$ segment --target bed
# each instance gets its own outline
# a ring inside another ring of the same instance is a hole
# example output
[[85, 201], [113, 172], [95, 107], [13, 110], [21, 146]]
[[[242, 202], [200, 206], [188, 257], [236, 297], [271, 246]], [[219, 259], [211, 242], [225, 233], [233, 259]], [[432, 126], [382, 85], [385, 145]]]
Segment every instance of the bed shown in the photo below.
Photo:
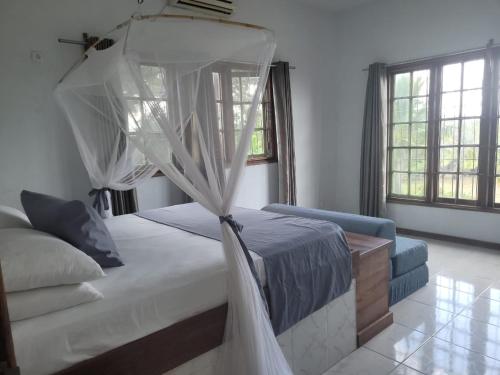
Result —
[[[127, 355], [121, 348], [140, 348], [149, 347], [151, 352], [168, 352], [168, 348], [161, 348], [168, 338], [189, 336], [200, 345], [193, 345], [192, 353], [178, 353], [175, 358], [160, 360], [158, 364], [129, 367], [127, 360], [122, 360], [125, 368], [114, 367], [108, 371], [101, 366], [101, 374], [160, 374], [169, 370], [168, 374], [215, 374], [216, 347], [222, 339], [226, 297], [225, 264], [221, 242], [133, 215], [123, 215], [105, 221], [118, 247], [126, 266], [106, 270], [107, 276], [92, 283], [106, 297], [102, 300], [11, 324], [17, 361], [23, 375], [66, 374], [86, 374], [100, 359], [102, 363], [112, 362]], [[354, 285], [348, 292], [301, 321], [280, 335], [279, 341], [287, 358], [295, 372], [314, 375], [321, 373], [356, 348], [355, 298]], [[260, 280], [266, 285], [266, 276], [263, 260], [259, 255], [251, 252]], [[200, 329], [193, 333], [191, 329], [198, 325]], [[142, 357], [146, 362], [149, 350]]]

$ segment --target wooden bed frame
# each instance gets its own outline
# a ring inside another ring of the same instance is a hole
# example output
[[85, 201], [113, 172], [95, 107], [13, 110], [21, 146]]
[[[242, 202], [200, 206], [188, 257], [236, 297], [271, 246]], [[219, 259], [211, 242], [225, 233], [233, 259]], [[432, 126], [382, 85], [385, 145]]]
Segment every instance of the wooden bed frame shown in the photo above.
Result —
[[[227, 312], [227, 304], [225, 304], [182, 321], [149, 335], [106, 352], [95, 357], [81, 362], [59, 372], [55, 375], [160, 375], [181, 365], [218, 346], [222, 343]], [[346, 233], [353, 258], [353, 275], [357, 278], [356, 290], [358, 345], [360, 345], [392, 323], [392, 315], [388, 308], [388, 265], [389, 247], [393, 241], [351, 233]], [[3, 281], [0, 267], [0, 374], [9, 375], [20, 374], [16, 361]]]

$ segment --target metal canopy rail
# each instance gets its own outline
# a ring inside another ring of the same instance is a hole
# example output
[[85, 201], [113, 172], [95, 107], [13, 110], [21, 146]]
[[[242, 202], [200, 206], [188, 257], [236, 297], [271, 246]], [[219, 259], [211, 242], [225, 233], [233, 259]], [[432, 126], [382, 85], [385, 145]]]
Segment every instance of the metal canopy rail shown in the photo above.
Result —
[[[128, 24], [131, 19], [140, 20], [152, 20], [160, 18], [166, 18], [190, 20], [197, 20], [221, 23], [231, 25], [250, 28], [260, 30], [269, 30], [268, 28], [258, 25], [228, 20], [224, 19], [205, 16], [179, 15], [164, 14], [148, 15], [140, 15], [136, 14], [131, 16], [131, 18], [121, 23], [103, 36], [99, 38], [92, 44], [89, 47], [87, 42], [85, 40], [89, 39], [88, 34], [84, 33], [84, 41], [74, 40], [63, 38], [58, 38], [58, 43], [80, 45], [88, 49], [93, 47], [105, 39], [106, 36], [115, 31], [120, 29]], [[290, 65], [289, 70], [295, 70], [297, 66]], [[273, 63], [271, 66], [275, 66]]]

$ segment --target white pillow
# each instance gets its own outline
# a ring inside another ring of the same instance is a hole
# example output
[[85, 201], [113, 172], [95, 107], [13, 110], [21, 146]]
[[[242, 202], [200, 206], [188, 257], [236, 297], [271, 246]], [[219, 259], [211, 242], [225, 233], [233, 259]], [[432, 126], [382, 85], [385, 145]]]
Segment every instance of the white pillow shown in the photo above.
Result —
[[96, 279], [106, 276], [100, 266], [91, 258], [81, 251], [64, 241], [51, 235], [31, 229], [16, 228], [0, 229], [0, 258], [6, 292], [22, 291], [37, 288], [71, 284], [75, 284]]
[[24, 213], [17, 209], [5, 206], [0, 205], [0, 229], [5, 228], [33, 228], [28, 218]]
[[103, 298], [102, 294], [88, 283], [80, 283], [80, 284], [43, 288], [20, 292], [7, 293], [7, 301], [10, 320], [15, 321], [31, 318], [45, 314], [73, 307], [82, 304], [98, 300]]

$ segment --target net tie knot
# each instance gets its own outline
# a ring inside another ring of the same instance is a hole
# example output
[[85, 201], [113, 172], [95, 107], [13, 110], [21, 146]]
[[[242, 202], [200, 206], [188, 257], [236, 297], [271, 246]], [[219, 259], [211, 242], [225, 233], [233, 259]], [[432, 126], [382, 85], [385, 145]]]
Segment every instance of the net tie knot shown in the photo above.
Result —
[[233, 230], [238, 231], [236, 232], [241, 233], [243, 229], [243, 225], [238, 222], [234, 219], [232, 215], [227, 215], [225, 216], [219, 216], [219, 220], [221, 224], [225, 222], [229, 224]]
[[91, 207], [95, 208], [98, 212], [99, 214], [103, 215], [104, 211], [109, 210], [109, 204], [106, 193], [112, 191], [108, 188], [100, 188], [98, 189], [94, 188], [87, 194], [91, 197], [95, 197]]

